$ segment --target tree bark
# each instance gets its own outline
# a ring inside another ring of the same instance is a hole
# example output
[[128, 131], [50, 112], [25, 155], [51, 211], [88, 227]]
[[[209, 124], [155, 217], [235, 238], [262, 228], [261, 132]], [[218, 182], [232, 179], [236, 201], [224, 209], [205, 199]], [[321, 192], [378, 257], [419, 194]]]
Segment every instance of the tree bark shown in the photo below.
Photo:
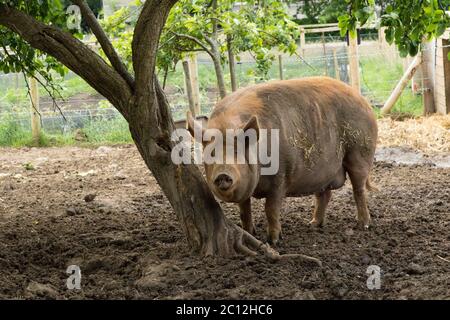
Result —
[[213, 62], [217, 79], [217, 81], [220, 97], [223, 99], [227, 94], [224, 77], [222, 65], [220, 61], [220, 55], [217, 51], [214, 54]]
[[229, 65], [231, 84], [231, 88], [234, 93], [237, 89], [237, 88], [236, 67], [234, 54], [232, 48], [232, 39], [230, 35], [228, 35], [227, 38], [227, 45], [228, 55]]
[[216, 75], [218, 88], [220, 96], [223, 99], [227, 94], [224, 77], [220, 54], [217, 42], [213, 39], [211, 39], [207, 37], [205, 37], [207, 41], [210, 45], [211, 46], [210, 55], [213, 62], [214, 67]]

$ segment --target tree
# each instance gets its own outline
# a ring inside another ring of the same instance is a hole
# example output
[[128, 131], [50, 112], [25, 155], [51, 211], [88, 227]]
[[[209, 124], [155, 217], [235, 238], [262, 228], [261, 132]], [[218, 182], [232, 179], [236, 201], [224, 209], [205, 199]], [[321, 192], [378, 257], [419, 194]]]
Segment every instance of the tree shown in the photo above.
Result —
[[[157, 68], [165, 73], [164, 80], [169, 71], [175, 69], [176, 65], [188, 52], [203, 51], [212, 58], [220, 96], [224, 97], [227, 92], [223, 66], [227, 59], [226, 55], [232, 57], [242, 52], [250, 52], [256, 61], [256, 75], [258, 79], [266, 79], [268, 72], [275, 57], [269, 50], [276, 48], [284, 52], [295, 54], [296, 48], [296, 40], [299, 34], [297, 25], [288, 16], [285, 4], [278, 0], [267, 0], [263, 2], [252, 0], [246, 0], [237, 4], [230, 0], [201, 0], [197, 1], [181, 0], [174, 7], [169, 15], [161, 37], [157, 60]], [[127, 63], [131, 65], [131, 45], [132, 31], [131, 27], [135, 24], [130, 7], [122, 7], [102, 23], [107, 34], [114, 39], [113, 43]], [[135, 5], [140, 6], [139, 1]]]
[[[421, 1], [399, 0], [391, 0], [382, 5], [381, 26], [386, 27], [386, 39], [390, 44], [395, 43], [403, 57], [409, 55], [414, 56], [418, 53], [421, 43], [424, 41], [430, 40], [443, 34], [450, 25], [450, 18], [445, 11], [450, 4], [450, 0], [427, 0]], [[356, 27], [359, 22], [363, 26], [373, 14], [376, 2], [375, 0], [345, 0], [348, 4], [348, 12], [339, 17], [339, 25], [343, 36], [348, 30], [354, 37]]]
[[[174, 66], [183, 56], [184, 52], [203, 51], [210, 56], [213, 62], [220, 95], [223, 99], [227, 92], [224, 76], [223, 65], [226, 60], [226, 53], [238, 54], [242, 52], [248, 52], [252, 54], [256, 62], [256, 74], [261, 79], [265, 79], [275, 56], [269, 51], [274, 48], [294, 55], [297, 47], [295, 42], [298, 37], [298, 27], [288, 16], [285, 4], [278, 0], [268, 0], [264, 1], [248, 0], [237, 3], [230, 0], [200, 0], [194, 2], [190, 0], [181, 0], [174, 7], [169, 16], [162, 36], [159, 60], [164, 63]], [[166, 70], [167, 66], [160, 66]]]

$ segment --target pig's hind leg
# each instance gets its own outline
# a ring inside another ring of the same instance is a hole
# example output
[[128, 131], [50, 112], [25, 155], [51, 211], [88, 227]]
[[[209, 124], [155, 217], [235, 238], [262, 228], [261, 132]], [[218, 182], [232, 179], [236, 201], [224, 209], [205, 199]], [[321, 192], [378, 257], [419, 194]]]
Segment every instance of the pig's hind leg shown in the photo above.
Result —
[[265, 211], [267, 219], [267, 241], [271, 244], [275, 245], [281, 238], [281, 233], [280, 214], [282, 203], [283, 197], [281, 193], [275, 192], [274, 194], [267, 197], [265, 204]]
[[362, 157], [360, 151], [354, 151], [347, 155], [344, 161], [344, 165], [350, 178], [352, 185], [353, 189], [353, 193], [357, 208], [357, 213], [358, 227], [364, 229], [368, 229], [370, 224], [371, 219], [368, 208], [366, 194], [366, 183], [369, 177], [370, 169], [372, 165], [372, 160], [369, 158]]

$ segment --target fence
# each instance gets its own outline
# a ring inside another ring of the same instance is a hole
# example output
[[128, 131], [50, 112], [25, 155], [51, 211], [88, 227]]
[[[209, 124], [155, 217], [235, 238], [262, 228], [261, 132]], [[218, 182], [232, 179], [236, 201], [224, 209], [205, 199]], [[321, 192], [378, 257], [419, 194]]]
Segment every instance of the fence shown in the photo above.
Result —
[[[311, 76], [325, 75], [336, 78], [353, 85], [376, 107], [382, 107], [402, 77], [409, 64], [409, 60], [400, 58], [394, 46], [387, 45], [382, 32], [363, 35], [359, 45], [356, 40], [342, 38], [336, 35], [337, 27], [332, 25], [321, 28], [305, 29], [299, 41], [298, 55], [290, 56], [273, 51], [275, 59], [268, 73], [268, 80], [282, 78], [287, 79]], [[124, 121], [118, 112], [110, 106], [104, 98], [98, 95], [81, 80], [71, 73], [61, 84], [68, 88], [67, 101], [59, 101], [64, 117], [56, 110], [52, 109], [52, 101], [41, 89], [41, 96], [38, 100], [40, 108], [39, 121], [45, 131], [67, 134], [99, 121]], [[213, 63], [207, 54], [200, 53], [189, 58], [168, 75], [165, 89], [175, 120], [182, 119], [189, 108], [189, 102], [198, 114], [209, 114], [213, 106], [219, 99]], [[18, 74], [0, 74], [0, 125], [5, 122], [14, 122], [27, 130], [31, 128], [30, 104], [24, 79]], [[415, 114], [423, 113], [423, 94], [432, 89], [428, 87], [430, 78], [429, 72], [419, 72], [414, 77], [409, 89], [404, 92], [396, 106], [397, 111]], [[249, 53], [239, 55], [235, 66], [237, 87], [241, 87], [254, 83], [267, 80], [258, 78], [255, 74], [256, 63]], [[226, 83], [230, 83], [229, 65], [224, 65]], [[311, 36], [318, 33], [319, 37]], [[230, 84], [228, 92], [232, 89]]]

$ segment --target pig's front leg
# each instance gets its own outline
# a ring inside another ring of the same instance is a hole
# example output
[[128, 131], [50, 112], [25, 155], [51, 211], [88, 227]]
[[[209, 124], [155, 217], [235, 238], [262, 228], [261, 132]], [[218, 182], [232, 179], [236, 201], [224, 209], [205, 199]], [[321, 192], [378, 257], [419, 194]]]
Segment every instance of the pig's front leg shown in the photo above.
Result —
[[283, 193], [277, 193], [272, 195], [271, 195], [266, 198], [265, 207], [265, 211], [267, 219], [267, 241], [271, 244], [276, 244], [281, 238], [281, 233], [280, 214], [282, 203], [283, 197]]
[[239, 204], [241, 223], [242, 221], [242, 228], [246, 231], [253, 235], [257, 234], [256, 233], [255, 228], [253, 224], [251, 209], [251, 198], [248, 198], [248, 199], [240, 203]]

